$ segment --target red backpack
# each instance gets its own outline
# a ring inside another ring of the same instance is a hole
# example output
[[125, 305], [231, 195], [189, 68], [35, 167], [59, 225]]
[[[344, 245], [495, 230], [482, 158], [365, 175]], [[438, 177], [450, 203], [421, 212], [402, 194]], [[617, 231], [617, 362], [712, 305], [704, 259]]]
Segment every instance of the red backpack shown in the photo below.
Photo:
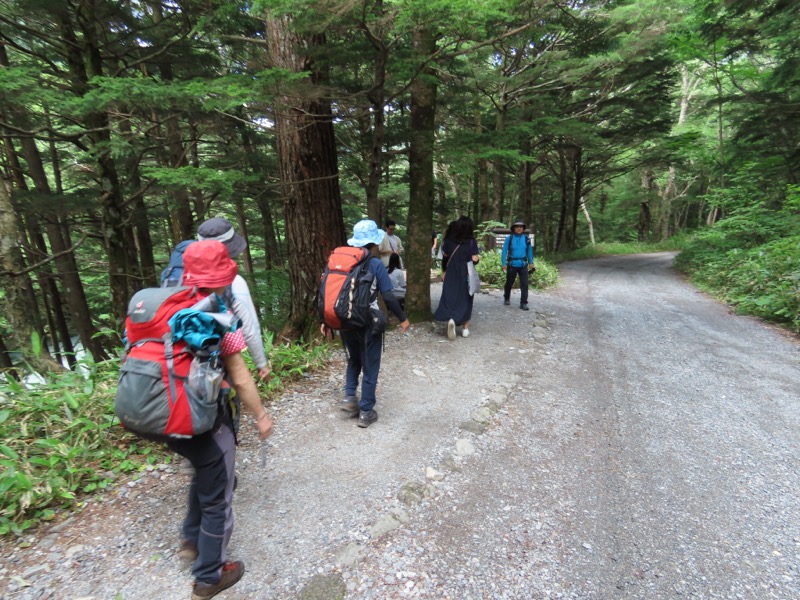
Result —
[[219, 355], [214, 346], [201, 351], [193, 351], [184, 340], [173, 343], [169, 321], [179, 310], [193, 307], [202, 299], [193, 288], [185, 287], [143, 289], [135, 294], [129, 303], [126, 330], [129, 347], [121, 367], [115, 402], [115, 411], [123, 426], [142, 437], [162, 441], [169, 438], [186, 438], [211, 430], [215, 425], [218, 414], [218, 400], [223, 371]]
[[368, 269], [370, 253], [367, 249], [347, 246], [335, 248], [330, 254], [327, 265], [321, 277], [319, 292], [319, 312], [321, 321], [334, 330], [363, 328], [372, 325], [373, 317], [369, 308], [378, 297], [374, 275]]

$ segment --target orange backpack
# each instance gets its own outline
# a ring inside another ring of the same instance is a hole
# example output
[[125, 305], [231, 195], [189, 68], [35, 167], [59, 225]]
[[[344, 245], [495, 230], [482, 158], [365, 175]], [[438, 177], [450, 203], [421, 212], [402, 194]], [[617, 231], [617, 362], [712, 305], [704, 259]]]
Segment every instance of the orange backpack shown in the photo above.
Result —
[[367, 249], [347, 246], [335, 248], [330, 254], [327, 265], [321, 277], [319, 292], [319, 312], [321, 321], [333, 330], [365, 328], [372, 325], [374, 319], [369, 308], [377, 300], [377, 284], [373, 275], [368, 269], [370, 254]]

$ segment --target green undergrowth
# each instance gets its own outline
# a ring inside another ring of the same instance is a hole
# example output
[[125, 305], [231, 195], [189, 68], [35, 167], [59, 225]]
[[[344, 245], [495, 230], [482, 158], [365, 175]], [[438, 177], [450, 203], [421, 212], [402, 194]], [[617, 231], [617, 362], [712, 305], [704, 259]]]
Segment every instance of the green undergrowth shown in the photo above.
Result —
[[[0, 535], [19, 535], [29, 528], [56, 518], [61, 511], [80, 507], [91, 495], [101, 492], [119, 478], [146, 469], [148, 465], [171, 462], [172, 456], [161, 444], [144, 441], [128, 433], [120, 425], [112, 409], [119, 370], [119, 358], [98, 364], [81, 363], [81, 372], [65, 372], [47, 376], [38, 383], [21, 384], [9, 374], [0, 375]], [[273, 372], [267, 380], [258, 384], [263, 398], [275, 401], [286, 383], [325, 364], [330, 352], [329, 345], [293, 344], [275, 344], [271, 333], [265, 336]]]
[[696, 285], [713, 296], [732, 305], [738, 313], [755, 316], [781, 325], [795, 332], [800, 332], [800, 236], [796, 235], [774, 240], [748, 248], [740, 246], [724, 248], [726, 235], [720, 236], [716, 234], [701, 236], [694, 246], [677, 257], [676, 267], [687, 274]]
[[668, 251], [681, 251], [688, 241], [683, 237], [678, 237], [662, 242], [656, 243], [634, 242], [613, 242], [590, 244], [567, 253], [556, 254], [551, 258], [557, 262], [588, 259], [612, 255], [619, 255], [648, 253]]

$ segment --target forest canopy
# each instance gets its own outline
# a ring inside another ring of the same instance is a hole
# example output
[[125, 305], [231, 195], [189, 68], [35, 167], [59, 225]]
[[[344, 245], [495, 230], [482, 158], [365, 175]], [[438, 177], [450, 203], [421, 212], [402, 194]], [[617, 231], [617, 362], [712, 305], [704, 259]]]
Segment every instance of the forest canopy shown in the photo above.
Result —
[[360, 218], [396, 221], [408, 253], [408, 310], [413, 320], [430, 319], [430, 236], [463, 214], [478, 223], [526, 221], [536, 233], [537, 253], [567, 252], [598, 241], [663, 241], [677, 236], [693, 237], [678, 263], [749, 310], [800, 328], [800, 138], [800, 46], [795, 30], [800, 6], [786, 0], [631, 0], [563, 2], [551, 0], [291, 0], [66, 0], [0, 0], [0, 126], [4, 135], [0, 167], [0, 274], [6, 316], [0, 319], [0, 367], [11, 367], [11, 351], [22, 353], [36, 368], [51, 368], [31, 340], [44, 340], [69, 358], [78, 339], [97, 361], [114, 353], [130, 296], [141, 287], [155, 286], [175, 244], [195, 237], [199, 222], [224, 215], [249, 242], [240, 264], [267, 313], [283, 301], [286, 319], [273, 325], [290, 339], [309, 335], [315, 323], [316, 286], [327, 255]]

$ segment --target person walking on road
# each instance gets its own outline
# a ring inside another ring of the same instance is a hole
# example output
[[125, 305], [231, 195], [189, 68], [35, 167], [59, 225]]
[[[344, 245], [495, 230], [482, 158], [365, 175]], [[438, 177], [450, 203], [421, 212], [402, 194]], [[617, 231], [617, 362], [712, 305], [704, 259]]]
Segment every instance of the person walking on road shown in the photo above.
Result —
[[[183, 559], [192, 561], [192, 573], [194, 577], [192, 600], [207, 600], [237, 583], [245, 573], [244, 562], [227, 560], [227, 546], [233, 531], [233, 518], [232, 501], [235, 484], [235, 461], [240, 401], [254, 415], [259, 437], [263, 440], [272, 433], [273, 421], [264, 409], [253, 379], [241, 354], [247, 346], [240, 328], [225, 334], [221, 344], [221, 352], [228, 378], [238, 391], [232, 403], [219, 401], [217, 424], [211, 431], [186, 439], [171, 439], [166, 443], [170, 449], [189, 460], [194, 469], [189, 491], [187, 513], [183, 523], [181, 548], [178, 555]], [[196, 286], [201, 295], [222, 295], [237, 275], [237, 266], [222, 243], [215, 241], [201, 241], [190, 245], [184, 255], [184, 281], [189, 285]]]
[[434, 319], [438, 321], [447, 321], [447, 336], [451, 341], [456, 339], [456, 326], [462, 326], [462, 337], [468, 337], [474, 298], [469, 292], [467, 263], [471, 260], [473, 264], [479, 263], [479, 250], [474, 235], [474, 226], [470, 217], [462, 216], [448, 227], [448, 234], [442, 244], [443, 285], [439, 304], [434, 314]]
[[507, 236], [504, 242], [502, 253], [502, 269], [506, 274], [506, 280], [504, 290], [504, 305], [510, 305], [510, 294], [517, 276], [519, 275], [521, 296], [520, 301], [520, 309], [528, 312], [528, 301], [529, 287], [528, 278], [529, 272], [535, 271], [533, 249], [529, 236], [524, 233], [526, 225], [523, 221], [515, 221], [511, 227], [511, 235]]
[[[353, 329], [342, 329], [340, 333], [347, 353], [348, 361], [346, 370], [345, 397], [340, 403], [340, 410], [358, 418], [358, 427], [365, 428], [377, 421], [378, 413], [374, 409], [376, 402], [376, 390], [381, 361], [383, 338], [383, 331], [375, 332], [369, 327]], [[398, 319], [403, 333], [408, 330], [410, 323], [392, 291], [393, 285], [386, 269], [378, 256], [378, 248], [385, 234], [373, 220], [361, 220], [354, 226], [353, 237], [348, 240], [348, 246], [366, 248], [371, 254], [367, 268], [374, 278], [373, 283], [383, 299], [386, 306]], [[321, 334], [331, 336], [334, 332], [323, 322], [320, 327]], [[356, 393], [359, 381], [361, 377], [361, 398], [357, 398]], [[376, 299], [372, 306], [373, 310], [381, 311]]]

